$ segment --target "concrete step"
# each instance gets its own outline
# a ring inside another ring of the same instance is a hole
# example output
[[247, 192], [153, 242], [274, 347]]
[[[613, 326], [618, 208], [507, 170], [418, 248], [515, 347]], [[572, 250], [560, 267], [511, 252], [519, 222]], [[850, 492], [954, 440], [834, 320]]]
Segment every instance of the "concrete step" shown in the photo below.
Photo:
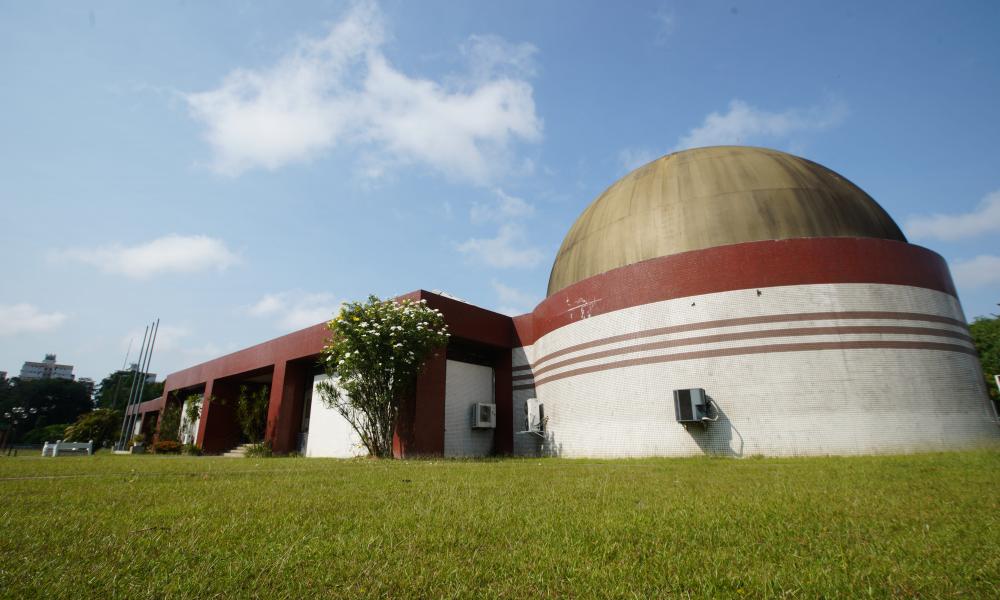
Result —
[[243, 444], [232, 449], [222, 455], [224, 457], [237, 458], [241, 458], [245, 457], [248, 448], [254, 444]]

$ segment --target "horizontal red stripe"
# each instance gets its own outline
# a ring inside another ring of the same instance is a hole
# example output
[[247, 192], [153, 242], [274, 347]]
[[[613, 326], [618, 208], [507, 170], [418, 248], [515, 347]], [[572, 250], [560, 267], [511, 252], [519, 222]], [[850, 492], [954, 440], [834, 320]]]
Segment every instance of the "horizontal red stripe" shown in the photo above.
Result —
[[[747, 290], [746, 303], [769, 301], [767, 288], [780, 286], [847, 283], [893, 284], [929, 289], [957, 296], [945, 260], [932, 251], [908, 243], [870, 238], [803, 238], [784, 240], [743, 243], [683, 253], [636, 263], [587, 278], [549, 296], [532, 313], [514, 319], [518, 345], [525, 346], [561, 327], [590, 317], [644, 304], [679, 298], [689, 298], [696, 303], [698, 295], [741, 290]], [[755, 290], [763, 291], [759, 297]]]
[[[947, 317], [920, 313], [880, 311], [846, 311], [840, 312], [828, 311], [826, 312], [795, 313], [724, 319], [643, 330], [604, 338], [571, 346], [548, 354], [538, 359], [534, 364], [536, 368], [544, 362], [563, 355], [589, 348], [612, 343], [662, 335], [715, 328], [789, 322], [820, 320], [851, 320], [864, 319], [899, 320], [932, 322], [967, 327], [964, 322]], [[964, 339], [971, 339], [966, 335]]]
[[535, 387], [557, 380], [589, 373], [634, 366], [697, 359], [771, 353], [828, 350], [874, 349], [901, 349], [951, 351], [977, 356], [976, 352], [973, 348], [952, 344], [932, 342], [884, 341], [853, 341], [849, 342], [821, 342], [778, 344], [696, 351], [630, 359], [578, 368], [535, 380]]
[[614, 348], [577, 356], [536, 369], [533, 374], [537, 377], [549, 371], [574, 364], [611, 356], [651, 350], [664, 349], [682, 346], [734, 341], [817, 335], [879, 334], [886, 335], [915, 335], [947, 337], [972, 343], [971, 337], [955, 331], [921, 327], [893, 326], [823, 326], [819, 327], [804, 327], [724, 333], [653, 342]]

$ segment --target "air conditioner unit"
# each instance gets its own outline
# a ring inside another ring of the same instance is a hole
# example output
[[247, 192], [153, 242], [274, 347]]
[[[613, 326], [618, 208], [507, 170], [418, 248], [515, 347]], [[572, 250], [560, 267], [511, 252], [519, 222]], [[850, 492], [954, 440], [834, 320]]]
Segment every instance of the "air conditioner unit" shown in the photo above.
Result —
[[525, 408], [527, 432], [540, 434], [544, 433], [546, 421], [544, 411], [544, 404], [538, 401], [537, 398], [530, 398], [526, 400]]
[[675, 409], [676, 421], [683, 424], [696, 423], [704, 423], [709, 417], [708, 400], [704, 389], [699, 388], [673, 390]]
[[476, 429], [487, 429], [496, 427], [496, 404], [477, 403], [473, 405], [472, 422], [472, 427]]

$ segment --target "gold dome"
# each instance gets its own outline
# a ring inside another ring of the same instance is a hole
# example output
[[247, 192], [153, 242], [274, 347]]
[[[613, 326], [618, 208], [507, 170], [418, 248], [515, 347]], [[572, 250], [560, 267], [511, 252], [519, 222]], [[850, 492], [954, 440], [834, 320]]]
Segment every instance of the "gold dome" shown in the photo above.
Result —
[[739, 146], [717, 146], [680, 151], [655, 160], [621, 178], [597, 198], [574, 223], [560, 247], [551, 272], [548, 287], [549, 295], [588, 277], [645, 260], [691, 251], [745, 242], [814, 237], [863, 237], [907, 241], [896, 223], [868, 194], [840, 175], [814, 162], [776, 150]]

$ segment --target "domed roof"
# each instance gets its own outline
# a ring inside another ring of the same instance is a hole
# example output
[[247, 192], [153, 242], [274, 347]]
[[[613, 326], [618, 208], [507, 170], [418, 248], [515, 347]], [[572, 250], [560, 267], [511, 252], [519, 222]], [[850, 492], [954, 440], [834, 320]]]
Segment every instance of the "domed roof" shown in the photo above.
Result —
[[814, 237], [863, 237], [907, 241], [896, 223], [868, 194], [840, 175], [816, 163], [779, 151], [755, 147], [719, 146], [680, 151], [655, 160], [621, 178], [589, 205], [569, 230], [555, 259], [548, 284], [549, 295], [583, 279], [626, 265], [683, 252], [745, 242]]

